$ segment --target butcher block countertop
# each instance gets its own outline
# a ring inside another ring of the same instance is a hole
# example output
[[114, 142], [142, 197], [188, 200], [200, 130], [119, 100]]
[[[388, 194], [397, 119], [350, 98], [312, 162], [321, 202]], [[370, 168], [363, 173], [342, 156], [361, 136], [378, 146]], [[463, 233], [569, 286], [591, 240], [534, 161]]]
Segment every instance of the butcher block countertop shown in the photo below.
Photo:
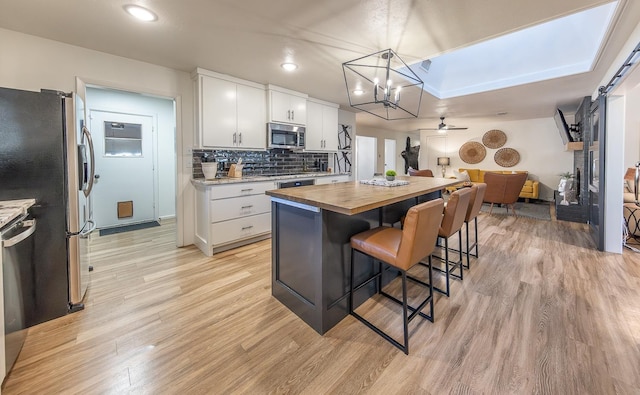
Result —
[[361, 184], [357, 181], [272, 190], [265, 192], [269, 196], [307, 205], [347, 215], [353, 215], [422, 195], [440, 190], [451, 185], [457, 184], [461, 181], [454, 179], [450, 179], [426, 177], [396, 177], [396, 179], [409, 181], [408, 185], [390, 187]]
[[35, 199], [22, 199], [18, 200], [0, 201], [0, 229], [10, 222], [14, 219], [26, 213], [29, 208], [35, 204]]

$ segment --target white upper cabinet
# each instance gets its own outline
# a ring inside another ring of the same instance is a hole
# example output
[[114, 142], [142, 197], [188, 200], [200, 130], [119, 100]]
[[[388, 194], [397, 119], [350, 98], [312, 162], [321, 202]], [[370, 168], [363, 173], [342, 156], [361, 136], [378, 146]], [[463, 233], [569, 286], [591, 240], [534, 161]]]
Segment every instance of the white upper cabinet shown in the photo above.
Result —
[[338, 105], [313, 99], [308, 99], [307, 104], [306, 146], [305, 149], [311, 151], [338, 151]]
[[245, 148], [249, 148], [266, 149], [266, 105], [265, 90], [239, 84], [237, 86], [237, 115], [238, 147]]
[[269, 95], [269, 117], [271, 122], [301, 125], [305, 125], [307, 121], [307, 95], [271, 85], [268, 85]]
[[201, 69], [197, 69], [195, 73], [197, 98], [197, 116], [199, 143], [201, 147], [248, 149], [266, 149], [266, 105], [265, 90], [261, 85]]

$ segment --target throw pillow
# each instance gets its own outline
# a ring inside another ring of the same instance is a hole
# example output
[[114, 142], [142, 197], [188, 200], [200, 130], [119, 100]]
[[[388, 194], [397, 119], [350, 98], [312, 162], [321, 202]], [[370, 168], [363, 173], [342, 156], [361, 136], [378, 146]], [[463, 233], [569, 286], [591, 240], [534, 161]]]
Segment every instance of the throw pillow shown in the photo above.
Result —
[[454, 170], [453, 171], [454, 175], [456, 179], [463, 181], [470, 181], [470, 177], [466, 170], [461, 172]]

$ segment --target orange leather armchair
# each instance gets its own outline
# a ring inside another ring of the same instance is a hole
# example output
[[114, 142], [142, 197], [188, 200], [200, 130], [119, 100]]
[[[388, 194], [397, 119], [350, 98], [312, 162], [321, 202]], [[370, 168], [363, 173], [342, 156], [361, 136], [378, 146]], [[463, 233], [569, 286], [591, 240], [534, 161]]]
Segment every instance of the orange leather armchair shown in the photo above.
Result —
[[484, 181], [487, 185], [483, 201], [491, 204], [490, 215], [494, 203], [503, 204], [507, 205], [507, 211], [510, 205], [514, 213], [517, 217], [514, 206], [515, 202], [517, 201], [523, 186], [527, 178], [527, 173], [509, 174], [503, 174], [487, 172], [484, 176]]

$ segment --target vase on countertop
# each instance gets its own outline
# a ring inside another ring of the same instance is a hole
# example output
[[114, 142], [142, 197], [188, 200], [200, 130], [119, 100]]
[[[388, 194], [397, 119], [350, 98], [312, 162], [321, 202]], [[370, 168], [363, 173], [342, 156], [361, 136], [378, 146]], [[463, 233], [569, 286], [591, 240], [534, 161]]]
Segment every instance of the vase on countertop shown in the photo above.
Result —
[[204, 175], [205, 179], [215, 179], [217, 171], [218, 163], [216, 162], [203, 162], [201, 163], [202, 167], [202, 171]]

